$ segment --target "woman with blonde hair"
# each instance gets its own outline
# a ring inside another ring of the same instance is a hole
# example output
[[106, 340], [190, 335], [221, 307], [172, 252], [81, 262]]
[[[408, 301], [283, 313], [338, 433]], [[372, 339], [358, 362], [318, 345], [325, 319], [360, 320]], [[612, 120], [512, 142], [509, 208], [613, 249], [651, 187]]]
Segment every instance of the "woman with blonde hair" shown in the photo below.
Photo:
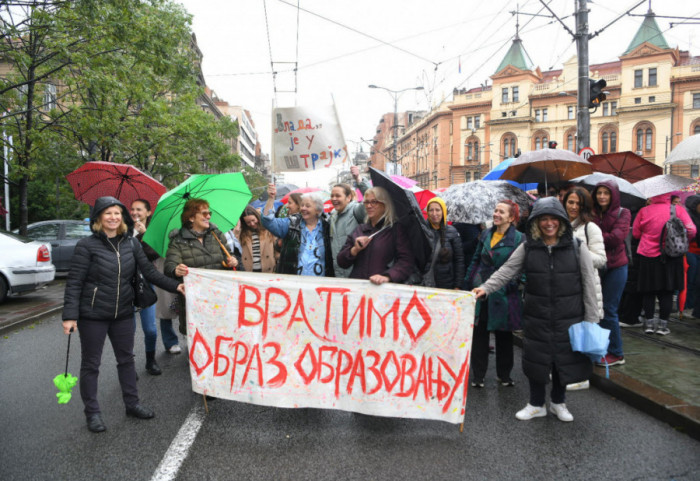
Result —
[[359, 225], [347, 239], [337, 258], [338, 265], [342, 268], [352, 268], [349, 278], [366, 279], [377, 285], [387, 282], [400, 283], [408, 279], [414, 269], [413, 254], [409, 240], [402, 227], [397, 221], [392, 200], [387, 191], [380, 187], [372, 187], [365, 192], [363, 204], [367, 213], [365, 223]]

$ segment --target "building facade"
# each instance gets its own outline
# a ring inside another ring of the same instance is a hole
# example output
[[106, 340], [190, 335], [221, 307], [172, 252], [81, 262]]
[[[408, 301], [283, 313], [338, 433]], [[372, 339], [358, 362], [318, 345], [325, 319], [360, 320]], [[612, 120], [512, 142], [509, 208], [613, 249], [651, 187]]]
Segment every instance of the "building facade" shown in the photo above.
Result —
[[[397, 148], [403, 174], [417, 180], [421, 187], [431, 189], [479, 179], [500, 162], [519, 153], [547, 147], [549, 141], [556, 141], [559, 148], [576, 151], [577, 68], [578, 60], [575, 56], [564, 63], [562, 69], [543, 72], [533, 64], [517, 34], [510, 48], [492, 78], [492, 85], [468, 90], [453, 90], [453, 98], [412, 124], [398, 137]], [[653, 13], [649, 11], [632, 41], [617, 61], [589, 65], [590, 79], [606, 79], [607, 99], [591, 113], [590, 145], [596, 153], [632, 151], [659, 165], [679, 142], [691, 135], [700, 133], [700, 58], [668, 46], [655, 20]], [[391, 131], [380, 124], [374, 147], [390, 159], [393, 149]], [[698, 177], [698, 166], [673, 166], [670, 172], [680, 175]], [[393, 114], [383, 116], [384, 124]]]

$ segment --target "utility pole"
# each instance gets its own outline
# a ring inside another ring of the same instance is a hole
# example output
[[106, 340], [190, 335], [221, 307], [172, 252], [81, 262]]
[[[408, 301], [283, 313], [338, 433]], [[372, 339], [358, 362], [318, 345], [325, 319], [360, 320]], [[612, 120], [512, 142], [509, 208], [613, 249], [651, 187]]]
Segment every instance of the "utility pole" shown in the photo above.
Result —
[[588, 17], [587, 0], [577, 0], [576, 23], [576, 32], [575, 36], [577, 48], [578, 64], [578, 93], [577, 98], [578, 102], [577, 115], [577, 151], [590, 146], [590, 113], [589, 109], [590, 97], [588, 44], [589, 39], [588, 28]]

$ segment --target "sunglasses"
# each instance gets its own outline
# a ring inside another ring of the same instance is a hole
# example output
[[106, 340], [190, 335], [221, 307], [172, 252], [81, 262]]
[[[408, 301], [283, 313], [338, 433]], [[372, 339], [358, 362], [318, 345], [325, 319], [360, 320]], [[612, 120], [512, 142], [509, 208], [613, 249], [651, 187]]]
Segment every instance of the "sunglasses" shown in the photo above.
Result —
[[197, 213], [200, 214], [204, 217], [210, 217], [212, 215], [211, 211], [201, 211]]

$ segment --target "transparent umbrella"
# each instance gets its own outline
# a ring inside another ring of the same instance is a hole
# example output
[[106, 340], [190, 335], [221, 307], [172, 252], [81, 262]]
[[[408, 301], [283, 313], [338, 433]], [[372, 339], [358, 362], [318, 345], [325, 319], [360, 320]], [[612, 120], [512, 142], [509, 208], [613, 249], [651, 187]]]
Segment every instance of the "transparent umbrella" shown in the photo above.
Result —
[[694, 183], [695, 180], [671, 174], [665, 174], [663, 175], [659, 175], [634, 183], [633, 186], [639, 190], [646, 198], [649, 198], [679, 190]]
[[670, 153], [664, 163], [665, 165], [684, 164], [695, 164], [700, 162], [700, 134], [691, 136], [679, 143]]

